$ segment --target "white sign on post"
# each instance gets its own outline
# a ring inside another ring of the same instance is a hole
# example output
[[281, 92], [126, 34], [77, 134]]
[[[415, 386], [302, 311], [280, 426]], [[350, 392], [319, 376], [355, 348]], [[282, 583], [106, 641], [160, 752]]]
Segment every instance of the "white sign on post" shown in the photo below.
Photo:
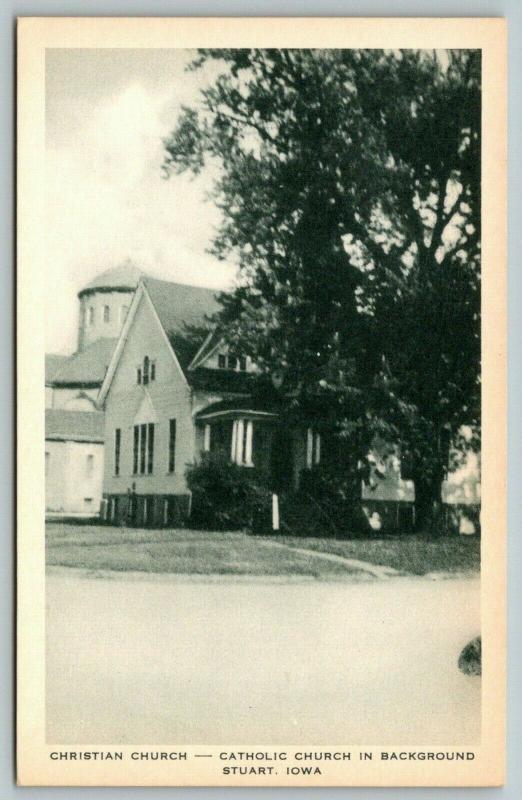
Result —
[[279, 504], [278, 495], [274, 493], [272, 496], [272, 527], [274, 531], [278, 531], [280, 523], [279, 520]]

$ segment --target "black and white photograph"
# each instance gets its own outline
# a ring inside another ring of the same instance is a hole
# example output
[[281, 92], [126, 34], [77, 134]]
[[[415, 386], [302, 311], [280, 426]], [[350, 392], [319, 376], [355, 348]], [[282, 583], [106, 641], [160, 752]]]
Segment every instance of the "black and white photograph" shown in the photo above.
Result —
[[[174, 786], [180, 770], [206, 770], [218, 784], [237, 785], [350, 785], [361, 760], [376, 761], [382, 786], [413, 757], [419, 777], [428, 768], [447, 786], [451, 768], [470, 769], [484, 741], [483, 638], [484, 543], [504, 534], [491, 528], [481, 506], [484, 367], [483, 218], [483, 52], [481, 47], [352, 46], [345, 46], [196, 47], [46, 46], [45, 52], [39, 260], [44, 276], [39, 297], [45, 355], [45, 432], [40, 463], [46, 506], [31, 511], [46, 521], [43, 632], [43, 742], [49, 769], [109, 769], [114, 765]], [[489, 272], [503, 284], [502, 247]]]

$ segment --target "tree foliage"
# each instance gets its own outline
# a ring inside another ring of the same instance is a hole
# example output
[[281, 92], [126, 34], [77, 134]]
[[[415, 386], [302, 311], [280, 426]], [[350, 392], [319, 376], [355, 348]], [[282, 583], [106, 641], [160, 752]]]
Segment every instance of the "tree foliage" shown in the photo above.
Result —
[[210, 165], [219, 166], [211, 197], [222, 211], [222, 223], [212, 245], [217, 257], [238, 259], [240, 279], [234, 292], [222, 296], [221, 322], [233, 346], [252, 356], [264, 372], [280, 371], [296, 413], [318, 416], [343, 439], [354, 464], [364, 456], [375, 436], [400, 444], [404, 463], [411, 463], [418, 502], [425, 510], [437, 498], [451, 448], [466, 425], [472, 433], [465, 446], [475, 446], [480, 422], [480, 59], [479, 51], [273, 50], [202, 50], [190, 69], [212, 62], [217, 76], [201, 93], [199, 105], [184, 109], [166, 144], [166, 172], [199, 172]]

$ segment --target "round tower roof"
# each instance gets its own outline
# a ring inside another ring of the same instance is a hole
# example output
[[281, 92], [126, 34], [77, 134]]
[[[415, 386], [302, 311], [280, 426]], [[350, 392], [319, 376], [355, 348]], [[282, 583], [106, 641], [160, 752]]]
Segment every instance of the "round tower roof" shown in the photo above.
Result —
[[121, 265], [107, 270], [97, 276], [78, 292], [78, 297], [96, 292], [121, 291], [134, 291], [140, 279], [146, 275], [142, 270], [132, 263], [129, 259]]

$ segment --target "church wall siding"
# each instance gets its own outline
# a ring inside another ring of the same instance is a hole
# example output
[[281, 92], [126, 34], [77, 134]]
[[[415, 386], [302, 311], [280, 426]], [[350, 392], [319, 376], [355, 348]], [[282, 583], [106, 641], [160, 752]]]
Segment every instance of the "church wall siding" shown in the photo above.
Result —
[[[137, 311], [105, 402], [106, 465], [105, 469], [104, 492], [110, 495], [124, 495], [134, 484], [137, 495], [166, 495], [187, 493], [184, 473], [187, 465], [195, 459], [195, 435], [191, 412], [191, 392], [182, 374], [174, 361], [169, 347], [147, 299], [143, 296]], [[149, 475], [133, 475], [133, 455], [134, 425], [147, 420], [155, 423], [153, 473]], [[145, 386], [137, 384], [136, 370], [146, 355], [156, 362], [156, 379]], [[172, 417], [176, 419], [175, 473], [170, 474], [168, 468], [169, 422]], [[120, 475], [114, 476], [114, 441], [116, 428], [121, 428]]]
[[49, 408], [70, 410], [93, 411], [97, 411], [96, 402], [99, 388], [81, 388], [53, 387], [52, 394], [51, 404], [45, 406]]
[[64, 494], [65, 474], [65, 454], [66, 442], [45, 440], [45, 447], [46, 473], [45, 478], [46, 500], [46, 510], [59, 512], [64, 510], [65, 500]]
[[46, 440], [45, 444], [46, 462], [46, 510], [75, 514], [97, 514], [100, 507], [103, 477], [103, 461], [104, 449], [102, 444], [85, 442]]

